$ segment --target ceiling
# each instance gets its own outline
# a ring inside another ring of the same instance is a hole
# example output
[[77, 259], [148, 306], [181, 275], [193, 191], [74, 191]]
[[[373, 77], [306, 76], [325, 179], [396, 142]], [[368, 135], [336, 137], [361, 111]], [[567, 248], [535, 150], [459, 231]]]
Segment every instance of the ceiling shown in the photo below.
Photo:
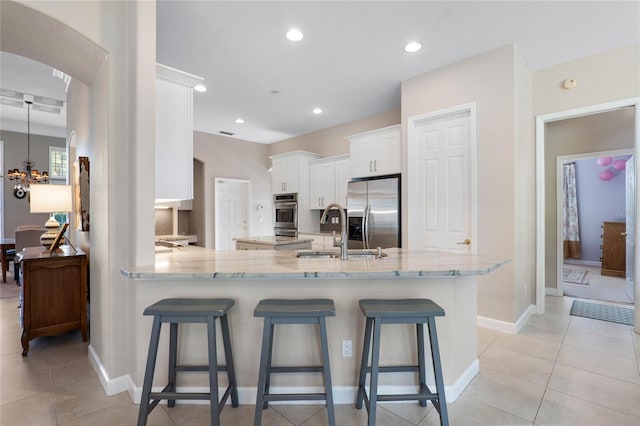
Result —
[[[353, 1], [347, 2], [309, 1], [259, 1], [255, 2], [159, 0], [157, 4], [157, 62], [203, 77], [209, 91], [194, 94], [194, 129], [199, 131], [216, 134], [222, 131], [233, 133], [235, 138], [262, 143], [270, 143], [395, 109], [400, 108], [400, 84], [404, 80], [510, 43], [516, 43], [527, 64], [535, 70], [614, 48], [640, 42], [640, 3], [623, 1], [586, 2], [550, 1], [465, 2], [459, 1]], [[30, 90], [48, 93], [59, 81], [43, 74], [26, 72], [29, 63], [11, 63], [3, 53], [0, 64], [0, 82], [3, 88], [25, 79]], [[300, 29], [305, 37], [299, 42], [288, 41], [284, 35], [292, 26]], [[422, 42], [423, 49], [411, 55], [403, 51], [403, 46], [414, 39]], [[323, 114], [312, 114], [315, 106], [325, 109]], [[3, 124], [7, 107], [1, 109]], [[236, 118], [243, 118], [244, 124], [235, 123]]]

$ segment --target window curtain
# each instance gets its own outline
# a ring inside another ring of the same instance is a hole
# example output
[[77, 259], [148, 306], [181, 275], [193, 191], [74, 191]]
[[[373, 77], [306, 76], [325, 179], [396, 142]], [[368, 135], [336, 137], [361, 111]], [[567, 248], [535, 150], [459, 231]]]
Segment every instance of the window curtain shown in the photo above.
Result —
[[571, 162], [562, 165], [562, 171], [563, 175], [562, 184], [562, 206], [563, 228], [563, 246], [564, 258], [581, 258], [580, 247], [579, 229], [578, 216], [578, 204], [576, 186], [575, 167], [575, 163]]

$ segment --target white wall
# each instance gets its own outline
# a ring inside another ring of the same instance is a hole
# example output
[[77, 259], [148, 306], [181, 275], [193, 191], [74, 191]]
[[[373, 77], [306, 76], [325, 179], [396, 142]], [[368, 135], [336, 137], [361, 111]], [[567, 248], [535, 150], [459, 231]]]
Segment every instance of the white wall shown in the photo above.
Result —
[[[527, 186], [526, 181], [520, 183], [520, 176], [515, 174], [516, 146], [522, 144], [517, 153], [517, 162], [521, 166], [534, 160], [522, 154], [533, 144], [530, 132], [518, 128], [519, 114], [526, 114], [527, 86], [526, 70], [523, 63], [519, 63], [516, 76], [516, 63], [520, 61], [515, 46], [508, 45], [402, 82], [403, 171], [406, 175], [407, 154], [406, 125], [408, 117], [475, 102], [477, 109], [477, 193], [478, 206], [477, 253], [515, 259], [521, 255], [514, 250], [517, 229], [518, 235], [524, 235], [534, 224], [535, 216], [524, 217], [515, 215], [527, 205], [521, 199], [516, 207], [516, 186]], [[515, 276], [531, 280], [526, 263], [513, 261], [486, 277], [478, 277], [478, 315], [513, 323], [522, 313], [522, 302], [516, 310], [515, 300], [523, 297], [525, 281], [522, 287], [515, 288]], [[403, 206], [403, 240], [407, 240], [407, 215], [406, 196]], [[403, 180], [403, 194], [406, 194], [409, 177]], [[520, 99], [525, 103], [517, 112], [515, 107]]]
[[92, 168], [91, 191], [92, 217], [91, 240], [91, 344], [109, 377], [118, 377], [129, 373], [129, 324], [142, 318], [136, 313], [135, 318], [128, 318], [129, 282], [120, 275], [120, 268], [127, 264], [143, 265], [153, 262], [154, 181], [147, 159], [154, 156], [155, 136], [155, 2], [77, 2], [49, 1], [45, 2], [23, 2], [28, 7], [12, 2], [2, 2], [2, 49], [55, 66], [90, 87], [89, 134], [89, 154]]
[[[214, 178], [219, 177], [224, 178], [243, 179], [251, 181], [251, 215], [250, 232], [252, 236], [273, 235], [273, 228], [271, 174], [268, 170], [269, 164], [269, 145], [254, 143], [226, 137], [199, 132], [194, 132], [194, 157], [204, 164], [204, 197], [205, 215], [204, 224], [205, 244], [201, 244], [208, 248], [214, 248], [215, 242], [215, 213]], [[258, 215], [257, 208], [258, 204], [264, 205], [264, 209]], [[262, 216], [262, 223], [257, 219]]]

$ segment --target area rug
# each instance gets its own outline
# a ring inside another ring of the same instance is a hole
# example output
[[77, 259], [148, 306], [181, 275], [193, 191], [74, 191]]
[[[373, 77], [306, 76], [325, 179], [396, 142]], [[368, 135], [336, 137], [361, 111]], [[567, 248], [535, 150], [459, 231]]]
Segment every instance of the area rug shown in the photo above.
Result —
[[605, 321], [617, 323], [632, 326], [634, 322], [634, 309], [602, 304], [578, 301], [579, 300], [574, 300], [570, 311], [570, 315]]
[[589, 276], [589, 271], [585, 270], [577, 270], [565, 268], [563, 271], [563, 282], [573, 283], [578, 284], [584, 284], [584, 285], [588, 284]]

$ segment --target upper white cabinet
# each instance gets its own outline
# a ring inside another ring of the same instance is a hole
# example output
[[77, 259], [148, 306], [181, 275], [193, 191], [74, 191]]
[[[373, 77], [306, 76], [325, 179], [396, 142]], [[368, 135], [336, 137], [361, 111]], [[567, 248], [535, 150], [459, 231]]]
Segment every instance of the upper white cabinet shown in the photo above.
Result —
[[156, 202], [193, 199], [193, 85], [203, 82], [202, 78], [162, 65], [157, 64], [156, 69], [156, 175]]
[[347, 188], [349, 179], [349, 160], [348, 156], [342, 156], [338, 157], [332, 157], [311, 162], [310, 166], [309, 205], [310, 209], [323, 209], [330, 203], [336, 202], [346, 207]]
[[318, 154], [302, 151], [294, 151], [272, 156], [272, 190], [273, 194], [288, 193], [299, 193], [298, 200], [300, 205], [300, 198], [308, 198], [307, 190], [309, 183], [309, 162], [320, 157]]
[[355, 178], [401, 173], [401, 125], [395, 125], [347, 137], [350, 143], [350, 177]]

